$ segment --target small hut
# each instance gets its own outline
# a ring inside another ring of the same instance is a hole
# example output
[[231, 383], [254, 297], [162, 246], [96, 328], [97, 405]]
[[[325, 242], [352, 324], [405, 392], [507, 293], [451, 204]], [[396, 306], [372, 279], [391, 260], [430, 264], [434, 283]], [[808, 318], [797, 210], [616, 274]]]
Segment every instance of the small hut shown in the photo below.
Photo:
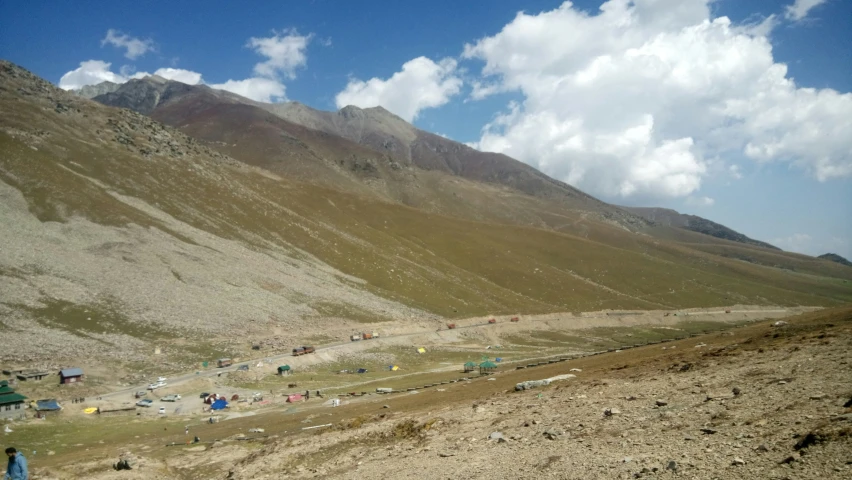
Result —
[[479, 373], [482, 374], [488, 374], [493, 373], [495, 369], [496, 371], [497, 366], [496, 363], [490, 361], [486, 361], [479, 364]]
[[474, 362], [470, 361], [464, 364], [464, 372], [467, 373], [474, 371], [478, 365]]
[[279, 366], [277, 370], [279, 375], [289, 375], [291, 372], [291, 367], [288, 365], [281, 365], [283, 366]]

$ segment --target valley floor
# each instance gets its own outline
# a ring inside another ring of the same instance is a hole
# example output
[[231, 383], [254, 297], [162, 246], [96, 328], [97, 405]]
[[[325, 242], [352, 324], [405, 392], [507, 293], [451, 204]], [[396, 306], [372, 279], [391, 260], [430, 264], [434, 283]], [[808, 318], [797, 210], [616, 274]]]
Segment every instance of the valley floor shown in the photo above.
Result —
[[[411, 392], [359, 398], [334, 409], [322, 404], [288, 415], [265, 413], [207, 425], [194, 423], [187, 438], [182, 419], [166, 418], [156, 422], [114, 420], [125, 432], [79, 430], [80, 448], [75, 455], [43, 456], [31, 460], [38, 478], [216, 478], [249, 479], [295, 478], [400, 478], [413, 475], [423, 479], [466, 478], [514, 479], [533, 475], [540, 478], [848, 478], [852, 471], [852, 410], [848, 407], [852, 394], [852, 378], [848, 374], [852, 360], [852, 307], [808, 313], [785, 319], [786, 324], [765, 321], [706, 335], [517, 370]], [[566, 374], [577, 375], [542, 388], [515, 392], [515, 383]], [[136, 462], [134, 470], [117, 472], [110, 467], [123, 453]], [[198, 445], [183, 445], [194, 434], [202, 438]], [[330, 428], [302, 429], [330, 424]], [[260, 426], [264, 433], [248, 432]]]

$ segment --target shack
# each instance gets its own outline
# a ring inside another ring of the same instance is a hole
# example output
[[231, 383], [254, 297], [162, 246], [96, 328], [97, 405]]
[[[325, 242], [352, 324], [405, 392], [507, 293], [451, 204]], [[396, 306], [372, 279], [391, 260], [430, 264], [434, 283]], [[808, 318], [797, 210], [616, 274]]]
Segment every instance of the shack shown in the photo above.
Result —
[[283, 366], [279, 366], [277, 370], [279, 376], [280, 375], [288, 375], [292, 373], [291, 367], [288, 365], [281, 365]]
[[490, 361], [486, 361], [479, 364], [479, 374], [489, 374], [495, 371], [497, 367], [496, 363]]
[[25, 370], [16, 374], [17, 379], [21, 381], [39, 381], [49, 375], [49, 373], [45, 371], [29, 370]]
[[26, 407], [26, 396], [16, 393], [14, 389], [7, 384], [0, 387], [0, 418], [15, 416], [21, 413]]
[[78, 383], [83, 381], [83, 376], [84, 374], [82, 368], [67, 368], [59, 371], [60, 379], [60, 384], [65, 384]]
[[474, 371], [478, 365], [474, 362], [470, 361], [464, 364], [464, 372], [467, 373]]
[[62, 408], [56, 399], [43, 399], [35, 401], [34, 409], [38, 412], [42, 414], [46, 412], [59, 412]]

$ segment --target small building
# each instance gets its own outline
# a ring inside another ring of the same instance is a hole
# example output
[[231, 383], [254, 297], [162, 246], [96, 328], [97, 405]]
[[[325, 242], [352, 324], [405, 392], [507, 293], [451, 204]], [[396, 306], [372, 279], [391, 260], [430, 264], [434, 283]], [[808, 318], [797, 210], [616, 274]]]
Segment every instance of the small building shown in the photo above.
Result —
[[474, 371], [478, 365], [474, 362], [470, 361], [464, 364], [464, 372], [467, 373]]
[[65, 369], [62, 369], [59, 374], [60, 376], [60, 384], [67, 384], [78, 383], [83, 381], [83, 370], [80, 368], [69, 368]]
[[47, 412], [59, 412], [62, 408], [56, 399], [43, 399], [35, 401], [35, 410], [42, 413]]
[[44, 371], [30, 370], [25, 370], [16, 374], [17, 379], [21, 381], [39, 381], [49, 375], [49, 372]]
[[27, 398], [23, 395], [16, 393], [14, 389], [5, 384], [4, 386], [0, 386], [0, 418], [10, 417], [20, 415], [26, 407], [26, 402]]
[[486, 361], [479, 364], [479, 373], [482, 374], [488, 374], [493, 373], [495, 369], [496, 371], [497, 366], [496, 363], [490, 361]]
[[290, 366], [288, 365], [283, 365], [278, 367], [277, 371], [279, 375], [289, 375], [292, 371]]

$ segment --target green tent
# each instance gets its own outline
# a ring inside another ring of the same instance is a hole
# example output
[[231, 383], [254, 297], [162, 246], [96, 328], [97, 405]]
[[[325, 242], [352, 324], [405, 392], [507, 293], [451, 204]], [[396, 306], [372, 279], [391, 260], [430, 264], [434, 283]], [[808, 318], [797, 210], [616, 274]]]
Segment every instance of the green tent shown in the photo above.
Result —
[[464, 372], [469, 372], [474, 370], [477, 366], [478, 365], [474, 362], [470, 361], [464, 364]]
[[480, 373], [488, 373], [493, 370], [497, 368], [497, 367], [496, 363], [490, 361], [486, 361], [484, 362], [479, 364]]
[[283, 372], [287, 372], [291, 371], [291, 367], [288, 365], [282, 365], [284, 366], [279, 366], [278, 369], [277, 368], [279, 374], [283, 374]]

